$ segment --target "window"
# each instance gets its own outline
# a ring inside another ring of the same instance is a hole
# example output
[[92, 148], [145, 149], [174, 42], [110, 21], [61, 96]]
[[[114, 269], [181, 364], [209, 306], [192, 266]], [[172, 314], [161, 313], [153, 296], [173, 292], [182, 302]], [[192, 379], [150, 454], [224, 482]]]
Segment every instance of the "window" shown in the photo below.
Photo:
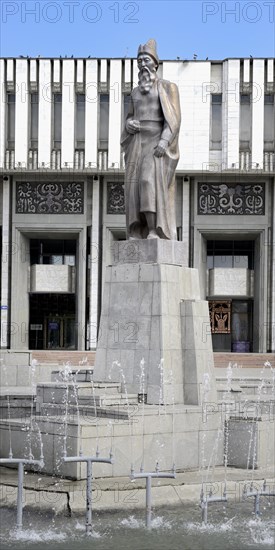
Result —
[[34, 239], [30, 241], [30, 253], [31, 265], [38, 264], [64, 265], [75, 266], [76, 250], [76, 241], [72, 240], [56, 240], [52, 239], [44, 240]]
[[7, 96], [7, 148], [10, 149], [14, 149], [15, 145], [15, 94], [11, 93], [10, 92]]
[[222, 94], [212, 94], [211, 99], [211, 114], [210, 133], [211, 131], [210, 140], [210, 148], [216, 150], [220, 150], [222, 147]]
[[251, 145], [251, 101], [250, 94], [241, 94], [240, 97], [240, 151], [250, 151]]
[[31, 111], [30, 115], [31, 119], [30, 132], [30, 145], [31, 149], [38, 149], [38, 93], [32, 93], [31, 96]]
[[254, 241], [207, 241], [207, 269], [220, 268], [239, 268], [254, 269]]
[[54, 148], [56, 149], [60, 149], [61, 147], [61, 141], [62, 119], [62, 94], [56, 93], [58, 94], [54, 94], [54, 117], [53, 130], [54, 130], [53, 134]]
[[99, 148], [102, 150], [107, 150], [108, 148], [108, 142], [109, 120], [109, 94], [101, 94], [100, 97], [100, 109], [99, 118], [100, 116], [99, 125]]
[[76, 99], [76, 148], [80, 149], [84, 149], [85, 147], [85, 94], [77, 94]]
[[274, 94], [266, 94], [264, 100], [264, 151], [274, 151], [274, 142], [275, 124], [274, 101]]

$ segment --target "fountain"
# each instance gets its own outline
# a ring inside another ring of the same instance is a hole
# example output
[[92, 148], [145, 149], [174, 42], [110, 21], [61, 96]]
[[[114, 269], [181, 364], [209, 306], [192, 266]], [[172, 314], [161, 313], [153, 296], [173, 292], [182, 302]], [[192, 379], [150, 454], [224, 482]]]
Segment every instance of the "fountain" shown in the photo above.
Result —
[[[218, 393], [214, 368], [207, 302], [200, 299], [199, 283], [196, 270], [184, 268], [181, 263], [183, 252], [181, 244], [154, 240], [136, 243], [130, 263], [127, 251], [128, 243], [118, 242], [114, 247], [115, 264], [107, 268], [106, 285], [102, 309], [101, 332], [93, 375], [83, 376], [69, 364], [65, 364], [59, 375], [50, 382], [38, 383], [35, 388], [36, 396], [31, 393], [29, 418], [11, 418], [10, 403], [8, 399], [8, 418], [1, 421], [2, 450], [1, 462], [18, 468], [19, 483], [18, 500], [18, 526], [22, 525], [22, 482], [24, 466], [42, 465], [44, 447], [45, 452], [43, 475], [59, 476], [61, 490], [67, 478], [76, 484], [85, 479], [86, 486], [85, 507], [82, 503], [79, 509], [86, 512], [86, 534], [93, 534], [92, 511], [92, 489], [97, 486], [92, 477], [92, 464], [97, 463], [96, 474], [107, 486], [129, 477], [138, 488], [140, 506], [146, 501], [146, 527], [153, 532], [152, 505], [153, 490], [167, 491], [170, 486], [162, 485], [167, 480], [174, 478], [177, 468], [177, 487], [172, 492], [178, 504], [186, 500], [188, 484], [181, 485], [178, 478], [190, 470], [189, 484], [195, 470], [202, 474], [202, 484], [196, 483], [193, 498], [201, 507], [202, 523], [205, 529], [212, 525], [209, 518], [213, 510], [225, 504], [230, 511], [230, 481], [228, 471], [231, 466], [242, 467], [246, 481], [252, 474], [249, 487], [242, 494], [243, 504], [254, 497], [254, 511], [258, 516], [260, 498], [272, 499], [274, 491], [268, 480], [260, 489], [255, 486], [256, 469], [267, 466], [267, 456], [272, 464], [272, 430], [274, 415], [270, 408], [274, 390], [274, 372], [267, 365], [261, 379], [253, 383], [256, 387], [254, 401], [248, 400], [242, 390], [235, 392], [237, 366], [229, 365], [224, 382], [219, 381]], [[120, 314], [125, 323], [134, 318], [139, 329], [138, 337], [125, 338], [121, 341], [114, 341], [113, 324]], [[32, 435], [35, 431], [41, 450], [40, 460], [35, 461], [31, 447]], [[268, 436], [269, 451], [264, 462], [263, 457], [267, 442], [261, 437], [263, 428]], [[29, 456], [25, 459], [22, 454], [28, 430]], [[35, 364], [31, 364], [31, 387], [34, 391]], [[17, 459], [11, 455], [11, 438], [15, 442]], [[146, 490], [138, 485], [141, 479], [146, 479]], [[152, 487], [152, 480], [158, 480], [160, 486]], [[110, 506], [107, 494], [111, 491], [106, 489], [104, 497]], [[114, 490], [114, 509], [118, 501]], [[240, 438], [239, 428], [247, 439]], [[213, 488], [218, 479], [218, 490]], [[252, 404], [255, 412], [251, 418]], [[70, 507], [75, 507], [72, 497]], [[113, 300], [111, 310], [109, 296]]]

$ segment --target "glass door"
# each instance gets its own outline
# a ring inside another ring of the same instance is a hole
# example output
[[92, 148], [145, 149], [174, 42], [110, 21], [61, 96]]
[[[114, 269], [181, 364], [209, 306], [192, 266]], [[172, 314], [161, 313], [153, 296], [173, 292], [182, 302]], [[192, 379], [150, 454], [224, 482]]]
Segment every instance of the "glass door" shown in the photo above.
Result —
[[76, 333], [75, 316], [70, 316], [64, 315], [62, 316], [51, 316], [46, 318], [44, 326], [44, 349], [76, 349]]

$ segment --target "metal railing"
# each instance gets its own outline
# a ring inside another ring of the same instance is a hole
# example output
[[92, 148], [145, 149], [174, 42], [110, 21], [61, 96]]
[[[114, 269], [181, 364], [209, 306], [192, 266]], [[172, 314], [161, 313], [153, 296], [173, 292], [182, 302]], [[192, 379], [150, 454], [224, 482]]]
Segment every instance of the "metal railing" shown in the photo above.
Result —
[[265, 171], [269, 171], [271, 172], [275, 170], [275, 153], [273, 152], [266, 152], [265, 150], [264, 155], [264, 169]]
[[77, 149], [75, 150], [74, 159], [74, 168], [77, 169], [84, 169], [85, 167], [85, 151], [81, 149]]
[[108, 152], [106, 151], [99, 150], [98, 153], [98, 169], [104, 171], [108, 169]]
[[8, 169], [14, 169], [15, 165], [15, 151], [11, 149], [6, 149], [5, 156], [5, 168]]
[[51, 153], [51, 168], [54, 169], [60, 169], [61, 167], [61, 150], [59, 149], [53, 149]]
[[239, 166], [240, 170], [249, 170], [251, 167], [251, 155], [250, 151], [241, 151], [239, 157]]
[[28, 168], [31, 169], [38, 169], [38, 150], [36, 149], [29, 149], [28, 160]]

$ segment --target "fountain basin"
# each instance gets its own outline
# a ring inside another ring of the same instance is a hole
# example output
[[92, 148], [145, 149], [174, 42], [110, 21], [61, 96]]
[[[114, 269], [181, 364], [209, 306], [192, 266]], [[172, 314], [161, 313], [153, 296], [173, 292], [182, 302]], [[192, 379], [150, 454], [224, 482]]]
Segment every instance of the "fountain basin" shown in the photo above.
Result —
[[[79, 455], [81, 448], [84, 454], [94, 454], [98, 445], [101, 456], [108, 456], [111, 446], [115, 461], [112, 466], [101, 464], [96, 465], [98, 475], [102, 477], [119, 476], [128, 476], [132, 464], [137, 471], [143, 461], [146, 470], [153, 470], [157, 460], [161, 470], [170, 470], [174, 462], [179, 470], [199, 468], [203, 460], [208, 464], [211, 456], [217, 465], [223, 463], [223, 437], [217, 438], [217, 431], [219, 423], [219, 415], [209, 415], [206, 419], [202, 414], [201, 407], [180, 405], [174, 406], [158, 407], [140, 404], [132, 405], [130, 419], [111, 418], [95, 418], [94, 416], [72, 415], [67, 417], [66, 440], [67, 457]], [[65, 423], [64, 414], [59, 417], [36, 417], [35, 422], [40, 431], [43, 442], [45, 464], [44, 473], [59, 475], [74, 479], [83, 479], [86, 475], [85, 466], [80, 464], [63, 464], [62, 459], [64, 449]], [[17, 457], [26, 446], [26, 436], [28, 428], [28, 419], [12, 419], [10, 423], [13, 453]], [[2, 438], [1, 456], [8, 456], [9, 448], [9, 438], [8, 421], [3, 420], [0, 424], [1, 440]], [[213, 447], [216, 451], [213, 458]]]

